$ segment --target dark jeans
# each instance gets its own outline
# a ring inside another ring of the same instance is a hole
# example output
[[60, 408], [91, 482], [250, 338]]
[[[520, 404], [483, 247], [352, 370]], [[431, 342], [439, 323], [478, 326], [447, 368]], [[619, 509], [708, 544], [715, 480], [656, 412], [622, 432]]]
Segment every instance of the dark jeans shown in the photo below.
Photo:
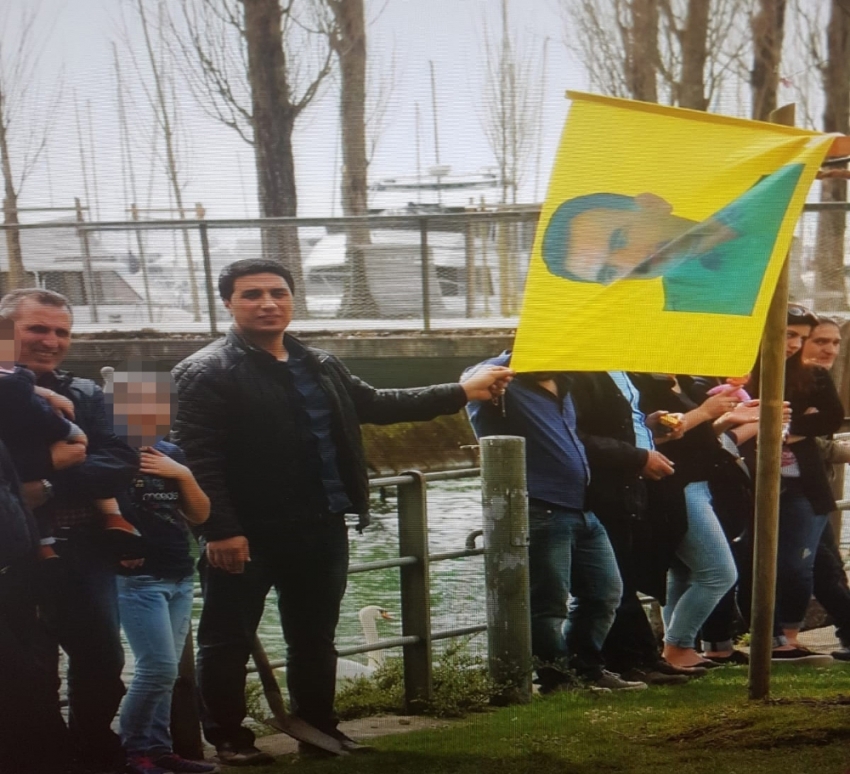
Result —
[[53, 774], [63, 770], [70, 762], [70, 748], [67, 730], [59, 709], [54, 644], [37, 616], [32, 567], [16, 567], [0, 575], [0, 774]]
[[850, 593], [847, 576], [831, 524], [827, 522], [816, 553], [813, 573], [814, 595], [831, 617], [836, 627], [836, 634], [844, 647], [850, 645]]
[[199, 562], [204, 601], [198, 632], [198, 680], [202, 703], [202, 718], [206, 739], [215, 746], [228, 742], [240, 748], [254, 743], [254, 733], [242, 725], [246, 713], [245, 692], [246, 666], [268, 592], [272, 587], [276, 590], [283, 634], [287, 647], [287, 681], [293, 713], [322, 730], [332, 731], [338, 722], [333, 712], [337, 657], [334, 641], [339, 612], [347, 581], [348, 553], [347, 527], [342, 516], [319, 516], [282, 525], [274, 539], [255, 540], [250, 543], [251, 558], [242, 574], [232, 574], [208, 566], [205, 553]]
[[[821, 536], [828, 520], [828, 516], [815, 514], [810, 502], [803, 493], [799, 480], [783, 478], [779, 508], [779, 533], [778, 538], [776, 606], [774, 621], [774, 638], [783, 637], [784, 628], [800, 628], [813, 592], [813, 569], [816, 553]], [[752, 534], [748, 532], [742, 542], [741, 567], [741, 579], [739, 585], [739, 602], [742, 613], [749, 626], [752, 600], [752, 559], [753, 541]]]
[[604, 528], [592, 512], [571, 510], [532, 501], [529, 508], [530, 530], [529, 558], [532, 649], [541, 686], [566, 680], [564, 672], [571, 668], [581, 676], [591, 679], [600, 676], [603, 662], [601, 650], [621, 597], [622, 587], [613, 551]]
[[60, 558], [39, 563], [43, 593], [41, 602], [42, 614], [51, 635], [68, 656], [67, 680], [69, 707], [69, 728], [76, 755], [80, 761], [92, 767], [112, 768], [123, 765], [125, 758], [119, 738], [110, 728], [125, 690], [121, 677], [124, 661], [124, 652], [120, 636], [116, 580], [114, 564], [103, 541], [102, 530], [84, 527], [57, 531], [56, 550]]
[[621, 519], [613, 519], [609, 522], [603, 521], [615, 554], [623, 586], [622, 601], [617, 609], [615, 618], [601, 651], [607, 667], [618, 674], [634, 668], [645, 669], [657, 663], [660, 658], [658, 643], [651, 625], [639, 597], [640, 555], [638, 531], [649, 528], [642, 522], [634, 522]]

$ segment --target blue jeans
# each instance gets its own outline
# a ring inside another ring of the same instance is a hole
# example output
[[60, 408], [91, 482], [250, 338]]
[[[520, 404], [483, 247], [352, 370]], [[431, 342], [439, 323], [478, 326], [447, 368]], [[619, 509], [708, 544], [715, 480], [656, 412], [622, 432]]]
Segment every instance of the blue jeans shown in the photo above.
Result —
[[[121, 676], [124, 664], [124, 651], [121, 643], [114, 564], [103, 541], [103, 530], [88, 525], [58, 530], [55, 548], [61, 559], [40, 562], [39, 570], [42, 575], [41, 615], [51, 635], [68, 656], [67, 678], [69, 707], [68, 724], [72, 744], [79, 762], [89, 767], [107, 769], [123, 767], [125, 758], [119, 738], [110, 728], [125, 691]], [[58, 691], [58, 650], [56, 650], [57, 686]]]
[[829, 516], [815, 513], [809, 500], [803, 492], [799, 479], [783, 478], [779, 504], [779, 525], [777, 566], [776, 621], [780, 628], [799, 629], [813, 593], [813, 570], [819, 542]]
[[700, 628], [718, 603], [737, 581], [737, 572], [732, 553], [721, 526], [713, 509], [708, 482], [689, 483], [684, 490], [688, 524], [687, 532], [677, 547], [674, 560], [667, 577], [667, 602], [662, 611], [665, 628], [665, 643], [683, 648], [693, 648]]
[[622, 585], [614, 553], [604, 528], [592, 512], [567, 509], [533, 500], [529, 504], [530, 538], [529, 555], [532, 650], [540, 683], [544, 686], [561, 682], [567, 669], [573, 669], [581, 676], [592, 679], [600, 675], [603, 663], [601, 649], [612, 623], [622, 595]]
[[135, 658], [135, 675], [122, 705], [120, 715], [120, 734], [125, 749], [129, 755], [149, 755], [154, 758], [172, 751], [170, 720], [172, 692], [178, 673], [178, 666], [191, 620], [193, 581], [191, 577], [178, 580], [169, 580], [146, 575], [118, 577], [119, 608], [122, 626]]

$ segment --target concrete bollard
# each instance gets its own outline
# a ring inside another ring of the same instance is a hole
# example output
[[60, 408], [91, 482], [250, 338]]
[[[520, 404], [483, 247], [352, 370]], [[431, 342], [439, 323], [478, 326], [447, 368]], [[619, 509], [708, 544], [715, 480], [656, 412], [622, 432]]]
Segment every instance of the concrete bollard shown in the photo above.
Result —
[[488, 644], [490, 673], [500, 688], [497, 700], [506, 703], [528, 703], [532, 694], [532, 669], [528, 542], [529, 530], [524, 438], [509, 436], [488, 436], [480, 439]]

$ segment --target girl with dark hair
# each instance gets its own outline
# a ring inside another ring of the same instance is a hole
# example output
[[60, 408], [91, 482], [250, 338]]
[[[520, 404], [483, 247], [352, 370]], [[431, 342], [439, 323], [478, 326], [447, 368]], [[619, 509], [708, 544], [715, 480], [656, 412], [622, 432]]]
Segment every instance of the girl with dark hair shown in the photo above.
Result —
[[[773, 661], [796, 663], [825, 663], [831, 660], [829, 656], [815, 653], [801, 646], [797, 639], [813, 590], [813, 567], [818, 545], [830, 512], [836, 508], [825, 468], [815, 438], [835, 433], [842, 423], [844, 411], [840, 399], [829, 374], [825, 369], [802, 360], [802, 346], [819, 320], [813, 313], [798, 305], [790, 305], [787, 316], [785, 397], [791, 408], [791, 420], [783, 446], [780, 490], [776, 604]], [[749, 584], [742, 584], [741, 593], [744, 609], [749, 607]], [[758, 389], [758, 367], [753, 374], [754, 390]]]

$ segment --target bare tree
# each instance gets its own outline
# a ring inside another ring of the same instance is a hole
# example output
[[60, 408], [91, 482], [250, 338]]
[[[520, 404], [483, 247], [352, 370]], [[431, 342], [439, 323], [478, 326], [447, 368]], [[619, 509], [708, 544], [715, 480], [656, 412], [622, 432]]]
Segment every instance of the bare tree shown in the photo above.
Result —
[[511, 33], [507, 0], [501, 0], [501, 29], [497, 36], [484, 22], [483, 29], [483, 42], [485, 66], [483, 96], [483, 130], [499, 168], [503, 203], [516, 203], [518, 189], [523, 176], [530, 167], [529, 163], [537, 135], [537, 128], [542, 118], [542, 59], [536, 55], [537, 47], [529, 45]]
[[753, 64], [750, 81], [752, 92], [752, 118], [765, 121], [777, 107], [777, 95], [779, 84], [785, 24], [786, 0], [758, 0], [758, 8], [751, 21], [753, 41]]
[[753, 0], [561, 0], [565, 23], [567, 44], [585, 63], [593, 86], [611, 95], [705, 110], [716, 100], [728, 79], [741, 78], [741, 61], [750, 43], [746, 30], [746, 23]]
[[[822, 131], [846, 134], [850, 131], [850, 4], [843, 0], [830, 0], [829, 17], [825, 32], [826, 54], [824, 59], [819, 39], [823, 37], [810, 27], [810, 56], [821, 76], [824, 102]], [[843, 311], [847, 310], [847, 296], [844, 272], [844, 258], [846, 223], [846, 212], [819, 212], [815, 248], [815, 273], [814, 300], [818, 310]], [[847, 180], [840, 177], [821, 180], [821, 202], [847, 202]]]
[[[168, 18], [163, 0], [134, 0], [133, 7], [143, 38], [143, 55], [138, 57], [125, 25], [123, 33], [124, 45], [129, 52], [153, 118], [155, 132], [163, 139], [164, 151], [163, 164], [174, 206], [180, 219], [185, 219], [187, 214], [183, 201], [183, 190], [185, 183], [178, 162], [178, 101], [175, 96], [174, 69], [165, 40]], [[187, 274], [194, 321], [201, 320], [200, 294], [198, 290], [189, 231], [182, 228]], [[155, 13], [154, 18], [148, 18], [151, 10]]]
[[657, 82], [659, 63], [658, 40], [658, 0], [560, 0], [564, 18], [566, 43], [579, 57], [588, 71], [591, 87], [610, 95], [654, 102], [658, 101]]
[[[208, 113], [236, 132], [254, 148], [259, 207], [262, 218], [297, 216], [297, 196], [292, 139], [296, 120], [316, 96], [324, 80], [331, 72], [333, 54], [326, 37], [316, 32], [311, 3], [294, 0], [180, 0], [181, 17], [171, 19], [172, 40], [181, 55], [186, 77], [200, 103]], [[281, 226], [263, 230], [264, 251], [287, 264], [292, 272], [297, 286], [304, 287], [297, 227]], [[303, 294], [298, 294], [295, 301], [299, 312], [307, 312]]]
[[26, 279], [20, 243], [18, 208], [18, 200], [24, 184], [36, 166], [47, 144], [60, 104], [61, 85], [57, 85], [55, 92], [45, 103], [40, 100], [37, 73], [47, 36], [38, 39], [35, 28], [39, 15], [39, 5], [21, 4], [19, 18], [12, 20], [11, 3], [0, 17], [0, 168], [3, 180], [3, 205], [6, 241], [8, 261], [8, 289], [22, 286]]

